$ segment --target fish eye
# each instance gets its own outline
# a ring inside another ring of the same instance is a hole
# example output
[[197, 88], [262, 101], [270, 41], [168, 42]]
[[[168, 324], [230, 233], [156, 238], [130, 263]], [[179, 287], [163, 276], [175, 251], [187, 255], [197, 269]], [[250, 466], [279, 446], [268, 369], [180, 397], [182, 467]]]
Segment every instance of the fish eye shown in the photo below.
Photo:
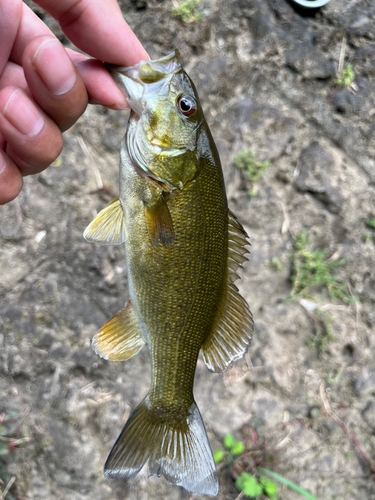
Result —
[[181, 113], [185, 116], [189, 117], [193, 116], [196, 112], [197, 108], [197, 105], [195, 101], [192, 97], [185, 95], [183, 95], [178, 98], [177, 103], [178, 108]]

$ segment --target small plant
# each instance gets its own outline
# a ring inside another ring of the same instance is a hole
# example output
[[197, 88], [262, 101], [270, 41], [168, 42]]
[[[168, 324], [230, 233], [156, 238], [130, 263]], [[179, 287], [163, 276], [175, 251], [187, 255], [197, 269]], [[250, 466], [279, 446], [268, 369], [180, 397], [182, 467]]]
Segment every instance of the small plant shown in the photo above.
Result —
[[349, 63], [342, 71], [341, 73], [335, 81], [335, 84], [339, 86], [347, 87], [353, 83], [355, 76], [353, 68], [351, 64]]
[[371, 228], [374, 229], [375, 229], [375, 217], [371, 219], [370, 218], [367, 222], [366, 220], [366, 225]]
[[267, 260], [263, 263], [267, 266], [271, 266], [273, 267], [275, 271], [280, 272], [282, 271], [283, 267], [282, 261], [285, 259], [283, 257], [280, 259], [276, 257], [273, 257], [271, 261]]
[[234, 161], [237, 167], [245, 170], [248, 179], [253, 185], [252, 189], [250, 190], [250, 194], [253, 195], [255, 194], [254, 184], [259, 180], [265, 169], [269, 166], [270, 162], [267, 160], [262, 162], [257, 159], [252, 149], [248, 149], [235, 156]]
[[282, 264], [281, 260], [276, 257], [274, 257], [273, 259], [272, 257], [271, 263], [274, 268], [277, 272], [281, 272], [283, 267]]
[[338, 279], [333, 273], [333, 269], [345, 263], [344, 259], [331, 262], [325, 259], [329, 250], [309, 250], [311, 240], [307, 235], [306, 229], [294, 238], [295, 249], [292, 260], [293, 262], [292, 286], [291, 297], [306, 295], [311, 286], [317, 286], [326, 288], [330, 299], [338, 298], [346, 302], [351, 302], [353, 299], [346, 293], [347, 285], [342, 285], [338, 283]]
[[236, 441], [232, 434], [227, 434], [224, 439], [223, 443], [226, 450], [225, 451], [220, 448], [216, 449], [213, 455], [215, 463], [218, 463], [222, 461], [227, 457], [227, 463], [229, 464], [233, 463], [234, 457], [243, 453], [245, 449], [245, 444], [241, 441]]
[[[224, 465], [229, 468], [236, 479], [235, 483], [237, 488], [241, 491], [243, 496], [250, 498], [255, 498], [262, 495], [262, 498], [266, 497], [271, 500], [277, 500], [278, 488], [276, 481], [278, 481], [297, 492], [302, 496], [310, 500], [318, 500], [311, 494], [299, 486], [276, 473], [262, 467], [264, 463], [274, 461], [274, 456], [270, 456], [269, 452], [265, 443], [260, 438], [256, 430], [257, 429], [249, 424], [243, 427], [246, 445], [243, 441], [237, 441], [231, 434], [227, 434], [223, 441], [225, 450], [218, 448], [214, 453], [214, 459], [216, 463], [222, 462], [227, 459]], [[250, 456], [257, 457], [254, 461]]]
[[319, 353], [327, 353], [329, 343], [334, 339], [332, 324], [334, 319], [328, 314], [323, 312], [318, 309], [313, 317], [314, 321], [314, 327], [315, 332], [313, 336], [307, 341], [309, 347], [317, 349]]
[[184, 2], [178, 6], [173, 8], [172, 13], [173, 17], [179, 17], [183, 23], [191, 23], [196, 21], [200, 19], [204, 16], [204, 12], [196, 12], [197, 5], [202, 1], [200, 0], [189, 0]]
[[277, 484], [273, 481], [264, 476], [262, 476], [258, 479], [251, 475], [246, 472], [242, 472], [240, 476], [237, 478], [236, 483], [237, 488], [241, 491], [243, 491], [244, 495], [248, 497], [253, 498], [263, 494], [271, 500], [277, 500]]

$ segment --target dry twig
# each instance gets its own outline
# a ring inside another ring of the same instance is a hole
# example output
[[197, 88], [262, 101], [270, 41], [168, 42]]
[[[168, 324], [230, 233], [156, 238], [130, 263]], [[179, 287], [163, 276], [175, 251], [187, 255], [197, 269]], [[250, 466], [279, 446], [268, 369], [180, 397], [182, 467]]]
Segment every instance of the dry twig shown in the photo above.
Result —
[[351, 441], [355, 444], [362, 457], [368, 464], [372, 475], [375, 475], [375, 464], [370, 457], [362, 444], [359, 440], [350, 430], [347, 426], [332, 410], [325, 392], [325, 383], [326, 382], [322, 381], [319, 390], [323, 405], [326, 412], [343, 430]]

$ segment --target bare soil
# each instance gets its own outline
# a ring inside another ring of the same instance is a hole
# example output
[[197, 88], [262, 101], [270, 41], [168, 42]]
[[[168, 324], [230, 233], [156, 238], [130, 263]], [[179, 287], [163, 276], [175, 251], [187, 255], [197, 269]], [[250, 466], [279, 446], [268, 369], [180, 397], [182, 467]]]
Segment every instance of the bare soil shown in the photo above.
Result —
[[[203, 0], [198, 7], [205, 15], [199, 20], [185, 24], [172, 14], [173, 3], [168, 0], [121, 0], [124, 15], [153, 58], [179, 48], [185, 66], [195, 83], [221, 155], [230, 206], [247, 230], [253, 246], [238, 286], [256, 318], [250, 368], [242, 361], [225, 374], [210, 374], [199, 359], [194, 391], [213, 449], [221, 445], [226, 432], [245, 440], [250, 451], [231, 468], [219, 464], [220, 500], [238, 498], [234, 479], [244, 468], [254, 474], [256, 465], [263, 465], [311, 491], [318, 499], [375, 499], [375, 230], [366, 224], [375, 217], [375, 9], [373, 0], [332, 0], [317, 13], [297, 11], [285, 0]], [[16, 478], [10, 492], [14, 498], [31, 500], [200, 499], [155, 477], [148, 479], [145, 471], [132, 481], [119, 483], [103, 479], [103, 463], [126, 418], [149, 389], [150, 368], [147, 348], [126, 363], [111, 363], [98, 358], [90, 347], [91, 338], [100, 326], [123, 307], [128, 295], [124, 248], [92, 245], [84, 241], [81, 234], [96, 213], [116, 195], [120, 144], [124, 131], [124, 114], [90, 105], [83, 117], [65, 136], [65, 146], [60, 159], [44, 172], [27, 180], [17, 200], [0, 209], [0, 413], [15, 412], [20, 435], [31, 439], [0, 459], [7, 476]], [[311, 249], [327, 249], [327, 259], [346, 261], [334, 270], [338, 283], [345, 285], [350, 301], [332, 300], [321, 286], [309, 291], [309, 296], [291, 298], [294, 239], [304, 228], [311, 238]], [[250, 147], [259, 161], [271, 161], [256, 186], [251, 185], [244, 171], [235, 167], [234, 156]], [[351, 62], [355, 76], [352, 86], [335, 85], [341, 56], [344, 66]], [[39, 10], [35, 9], [61, 40], [69, 45], [56, 23]], [[292, 500], [302, 497], [280, 485], [278, 498]]]

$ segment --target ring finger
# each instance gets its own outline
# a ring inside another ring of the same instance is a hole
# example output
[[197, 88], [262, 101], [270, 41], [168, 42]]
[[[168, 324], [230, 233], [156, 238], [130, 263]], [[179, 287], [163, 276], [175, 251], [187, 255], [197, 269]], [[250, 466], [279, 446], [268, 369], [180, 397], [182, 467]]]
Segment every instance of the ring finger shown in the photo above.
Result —
[[58, 127], [30, 98], [23, 90], [15, 87], [8, 87], [0, 91], [0, 133], [7, 143], [6, 150], [7, 156], [16, 164], [23, 175], [29, 175], [39, 172], [48, 166], [60, 154], [63, 144], [62, 136]]

